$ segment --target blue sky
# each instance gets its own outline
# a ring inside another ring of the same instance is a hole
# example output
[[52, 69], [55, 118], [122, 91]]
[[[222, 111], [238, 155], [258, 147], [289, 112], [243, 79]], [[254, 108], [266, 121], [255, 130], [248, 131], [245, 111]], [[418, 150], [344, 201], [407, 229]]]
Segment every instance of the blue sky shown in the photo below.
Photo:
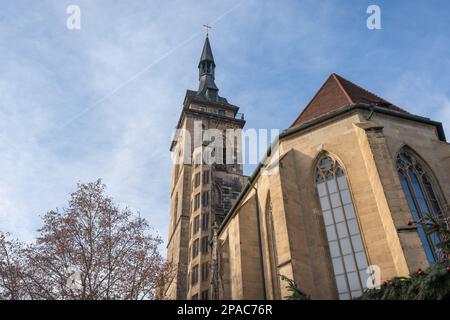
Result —
[[[167, 234], [171, 166], [169, 148], [172, 132], [178, 119], [186, 89], [196, 89], [198, 80], [197, 65], [204, 39], [203, 23], [214, 24], [210, 37], [217, 65], [216, 79], [221, 95], [240, 107], [246, 115], [248, 128], [287, 128], [331, 72], [336, 72], [411, 112], [443, 122], [447, 135], [450, 135], [450, 18], [450, 1], [263, 1], [259, 0], [229, 1], [181, 1], [43, 0], [39, 1], [3, 0], [0, 15], [0, 229], [27, 240], [31, 240], [40, 224], [40, 215], [53, 208], [65, 206], [78, 181], [87, 182], [102, 178], [116, 202], [137, 209], [166, 240]], [[66, 27], [66, 8], [70, 3], [81, 7], [81, 30], [69, 31]], [[366, 9], [372, 3], [381, 7], [382, 30], [366, 29]]]

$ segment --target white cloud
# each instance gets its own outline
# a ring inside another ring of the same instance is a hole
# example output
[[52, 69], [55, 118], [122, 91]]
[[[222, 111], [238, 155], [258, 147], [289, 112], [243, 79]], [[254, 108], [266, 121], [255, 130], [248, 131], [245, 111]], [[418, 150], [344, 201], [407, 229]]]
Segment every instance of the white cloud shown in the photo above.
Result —
[[[82, 30], [70, 31], [65, 28], [66, 8], [72, 1], [40, 1], [32, 4], [28, 1], [10, 0], [4, 8], [4, 19], [0, 23], [0, 59], [2, 66], [0, 73], [0, 159], [0, 227], [29, 239], [40, 224], [39, 215], [57, 206], [64, 206], [77, 181], [85, 182], [103, 178], [116, 202], [137, 208], [165, 238], [167, 234], [169, 190], [171, 169], [169, 147], [172, 131], [177, 122], [186, 89], [196, 89], [198, 80], [197, 65], [203, 40], [201, 24], [211, 23], [237, 4], [241, 5], [217, 22], [211, 32], [211, 40], [217, 64], [217, 82], [222, 94], [232, 102], [241, 106], [250, 127], [276, 128], [289, 125], [326, 76], [338, 68], [356, 68], [369, 65], [372, 57], [388, 61], [392, 57], [378, 55], [360, 60], [353, 50], [364, 46], [365, 39], [343, 28], [342, 23], [350, 21], [346, 28], [355, 28], [353, 7], [332, 2], [302, 1], [263, 2], [259, 1], [137, 1], [77, 0], [82, 12]], [[432, 105], [436, 108], [433, 115], [450, 125], [449, 99], [435, 83], [407, 83], [413, 75], [407, 73], [402, 81], [389, 80], [393, 90], [386, 92], [386, 98], [399, 101], [420, 114]], [[361, 10], [361, 28], [365, 28], [365, 10]], [[136, 74], [140, 75], [124, 86], [120, 85]], [[417, 97], [409, 98], [411, 93], [417, 93]], [[96, 104], [105, 94], [107, 98]], [[67, 126], [60, 127], [73, 118]]]

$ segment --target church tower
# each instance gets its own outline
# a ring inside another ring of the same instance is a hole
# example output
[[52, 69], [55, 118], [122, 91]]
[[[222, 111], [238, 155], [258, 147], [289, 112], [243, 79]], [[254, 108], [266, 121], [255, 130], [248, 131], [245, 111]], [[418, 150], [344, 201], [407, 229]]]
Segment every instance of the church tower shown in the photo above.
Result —
[[170, 149], [173, 155], [173, 168], [170, 195], [171, 199], [169, 233], [167, 249], [167, 258], [174, 268], [173, 277], [165, 287], [165, 296], [170, 299], [198, 299], [205, 300], [217, 297], [217, 285], [212, 282], [212, 273], [217, 271], [217, 261], [212, 258], [212, 241], [215, 229], [221, 222], [236, 200], [246, 180], [243, 171], [241, 159], [241, 130], [245, 123], [243, 115], [238, 113], [239, 107], [235, 106], [219, 95], [219, 90], [215, 82], [215, 72], [216, 66], [208, 35], [205, 40], [199, 64], [199, 86], [197, 91], [187, 90], [177, 127]]

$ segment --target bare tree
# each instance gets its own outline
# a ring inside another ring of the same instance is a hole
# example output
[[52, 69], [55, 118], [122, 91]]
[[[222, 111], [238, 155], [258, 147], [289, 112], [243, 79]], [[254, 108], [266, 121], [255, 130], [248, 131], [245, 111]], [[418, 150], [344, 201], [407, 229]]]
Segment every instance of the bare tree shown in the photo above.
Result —
[[[148, 222], [127, 208], [119, 209], [105, 193], [105, 187], [100, 180], [93, 183], [78, 184], [78, 190], [72, 194], [67, 208], [50, 211], [43, 216], [44, 225], [39, 231], [39, 236], [33, 244], [12, 251], [13, 255], [20, 257], [17, 279], [21, 279], [21, 290], [27, 293], [26, 298], [35, 299], [154, 299], [158, 285], [167, 274], [167, 267], [157, 247], [162, 243], [160, 237], [152, 235]], [[16, 276], [12, 274], [0, 283], [0, 292], [13, 286], [16, 280], [7, 280]], [[6, 298], [19, 299], [23, 297], [10, 293]], [[7, 292], [17, 292], [9, 288]], [[8, 270], [14, 270], [11, 266]]]
[[22, 252], [23, 248], [22, 244], [18, 240], [12, 239], [8, 233], [0, 232], [0, 299], [5, 299], [16, 300], [24, 298], [26, 295], [24, 283], [22, 276], [23, 258]]

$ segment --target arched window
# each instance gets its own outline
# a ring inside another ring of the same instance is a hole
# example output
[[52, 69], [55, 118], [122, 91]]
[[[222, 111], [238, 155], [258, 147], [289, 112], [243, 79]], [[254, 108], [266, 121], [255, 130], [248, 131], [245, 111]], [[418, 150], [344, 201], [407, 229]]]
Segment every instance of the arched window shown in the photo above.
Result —
[[[428, 217], [439, 219], [443, 218], [443, 208], [436, 193], [437, 187], [433, 182], [430, 171], [429, 173], [419, 159], [413, 155], [410, 151], [404, 149], [397, 155], [397, 168], [399, 175], [401, 184], [413, 217], [415, 221]], [[418, 224], [417, 228], [428, 260], [430, 264], [434, 264], [439, 257], [439, 253], [436, 246], [440, 241], [437, 233], [427, 235], [422, 225]]]
[[319, 196], [328, 242], [338, 293], [340, 299], [348, 299], [360, 296], [366, 287], [367, 276], [366, 271], [368, 264], [358, 222], [344, 171], [338, 161], [328, 155], [324, 155], [319, 160], [316, 169], [316, 176], [315, 176], [317, 191]]
[[280, 297], [279, 281], [278, 268], [278, 260], [276, 246], [276, 241], [273, 215], [272, 204], [269, 194], [267, 201], [265, 213], [266, 234], [266, 238], [268, 249], [270, 270], [272, 289], [272, 299], [279, 299]]

